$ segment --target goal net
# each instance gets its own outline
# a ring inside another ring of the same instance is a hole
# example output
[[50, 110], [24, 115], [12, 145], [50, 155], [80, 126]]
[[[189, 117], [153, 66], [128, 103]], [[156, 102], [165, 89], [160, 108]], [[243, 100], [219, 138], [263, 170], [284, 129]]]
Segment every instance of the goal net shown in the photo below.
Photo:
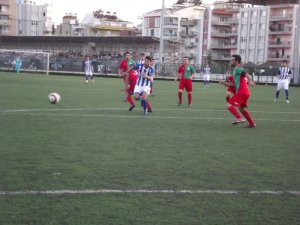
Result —
[[25, 51], [17, 50], [12, 50], [0, 49], [0, 70], [14, 70], [15, 68], [15, 59], [20, 56], [21, 62], [21, 66], [20, 71], [44, 73], [48, 75], [49, 73], [49, 69], [50, 53], [44, 52]]

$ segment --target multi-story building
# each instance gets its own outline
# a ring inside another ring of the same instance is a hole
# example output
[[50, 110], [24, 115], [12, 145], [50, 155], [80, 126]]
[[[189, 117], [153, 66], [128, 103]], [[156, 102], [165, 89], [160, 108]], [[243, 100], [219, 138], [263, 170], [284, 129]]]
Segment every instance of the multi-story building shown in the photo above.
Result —
[[16, 1], [14, 0], [0, 0], [0, 36], [7, 35], [16, 35], [16, 21], [11, 19], [13, 18], [17, 18]]
[[85, 35], [88, 36], [98, 36], [102, 37], [109, 36], [135, 36], [135, 30], [136, 30], [133, 23], [131, 22], [125, 21], [117, 17], [116, 13], [114, 11], [111, 15], [110, 11], [108, 11], [106, 13], [101, 10], [97, 10], [91, 14], [87, 14], [84, 18], [81, 23], [81, 25], [85, 27]]
[[51, 6], [48, 4], [40, 5], [36, 5], [35, 2], [30, 1], [26, 0], [21, 0], [17, 2], [17, 13], [15, 18], [10, 19], [16, 23], [17, 31], [17, 35], [22, 36], [40, 36], [47, 35], [51, 34], [52, 30], [53, 24], [51, 21], [51, 19], [48, 15], [48, 10]]
[[[163, 17], [162, 28], [161, 27], [162, 9], [155, 10], [147, 13], [143, 15], [143, 19], [142, 36], [149, 36], [158, 38], [162, 38], [165, 44], [163, 45], [167, 45], [174, 44], [174, 52], [164, 52], [164, 58], [173, 62], [180, 60], [185, 54], [191, 58], [192, 63], [199, 64], [202, 59], [202, 50], [203, 46], [202, 44], [203, 34], [204, 14], [206, 7], [189, 4], [176, 4], [169, 8], [164, 9], [164, 13]], [[157, 57], [156, 55], [153, 57]]]

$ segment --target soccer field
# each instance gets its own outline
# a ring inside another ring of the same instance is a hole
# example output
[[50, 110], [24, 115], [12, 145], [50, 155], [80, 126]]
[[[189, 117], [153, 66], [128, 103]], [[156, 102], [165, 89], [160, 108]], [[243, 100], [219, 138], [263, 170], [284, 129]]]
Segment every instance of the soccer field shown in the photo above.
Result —
[[[249, 103], [249, 109], [257, 125], [255, 129], [245, 129], [243, 124], [232, 125], [233, 118], [226, 108], [224, 86], [214, 83], [208, 88], [203, 88], [203, 83], [195, 82], [193, 88], [193, 106], [188, 109], [186, 92], [183, 96], [183, 106], [177, 107], [177, 82], [155, 80], [155, 97], [149, 97], [154, 111], [145, 116], [138, 102], [136, 108], [130, 112], [128, 103], [124, 102], [121, 90], [123, 86], [122, 79], [95, 77], [95, 84], [84, 84], [84, 77], [8, 73], [0, 72], [0, 224], [7, 225], [59, 225], [63, 224], [78, 225], [143, 225], [147, 224], [200, 225], [300, 225], [300, 92], [300, 87], [290, 87], [290, 105], [284, 102], [284, 91], [281, 91], [280, 102], [273, 103], [275, 86], [258, 85], [250, 89], [252, 94]], [[59, 104], [53, 105], [48, 102], [47, 95], [51, 92], [58, 92], [62, 99]]]

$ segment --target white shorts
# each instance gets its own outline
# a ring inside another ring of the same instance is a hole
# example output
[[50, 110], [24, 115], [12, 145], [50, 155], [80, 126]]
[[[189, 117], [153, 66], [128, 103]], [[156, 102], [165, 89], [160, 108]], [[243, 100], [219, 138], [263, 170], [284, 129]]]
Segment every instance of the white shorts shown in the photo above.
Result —
[[86, 72], [85, 75], [88, 76], [92, 76], [94, 74], [91, 72]]
[[134, 94], [142, 94], [143, 92], [147, 93], [148, 96], [150, 93], [151, 87], [147, 86], [144, 86], [136, 85], [134, 89]]
[[207, 81], [211, 80], [210, 79], [210, 75], [203, 75], [203, 79]]
[[279, 78], [277, 85], [277, 91], [282, 90], [280, 89], [284, 89], [287, 90], [289, 87], [289, 79], [280, 80]]

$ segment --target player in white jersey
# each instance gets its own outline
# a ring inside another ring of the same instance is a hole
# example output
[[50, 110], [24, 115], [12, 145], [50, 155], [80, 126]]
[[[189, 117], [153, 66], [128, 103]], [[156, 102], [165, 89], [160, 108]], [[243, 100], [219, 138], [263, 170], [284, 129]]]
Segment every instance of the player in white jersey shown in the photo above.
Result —
[[154, 72], [153, 68], [151, 66], [151, 60], [152, 60], [150, 56], [146, 56], [145, 59], [145, 61], [143, 65], [139, 65], [139, 76], [134, 89], [135, 98], [136, 100], [140, 99], [140, 95], [141, 97], [141, 106], [143, 107], [144, 113], [146, 116], [148, 113], [147, 98], [150, 93], [151, 87], [152, 81], [153, 83]]
[[90, 79], [92, 82], [93, 83], [94, 83], [93, 74], [93, 67], [92, 62], [88, 56], [87, 55], [86, 60], [84, 63], [85, 78], [85, 82], [88, 83]]
[[203, 68], [203, 73], [204, 87], [207, 87], [208, 89], [210, 82], [210, 78], [211, 70], [208, 64], [207, 63], [205, 68]]
[[279, 67], [277, 73], [278, 80], [275, 97], [274, 102], [277, 102], [279, 97], [279, 94], [281, 89], [285, 89], [286, 103], [289, 103], [289, 92], [288, 92], [290, 80], [292, 77], [292, 72], [288, 66], [288, 61], [286, 60], [284, 60], [282, 66], [283, 67]]

